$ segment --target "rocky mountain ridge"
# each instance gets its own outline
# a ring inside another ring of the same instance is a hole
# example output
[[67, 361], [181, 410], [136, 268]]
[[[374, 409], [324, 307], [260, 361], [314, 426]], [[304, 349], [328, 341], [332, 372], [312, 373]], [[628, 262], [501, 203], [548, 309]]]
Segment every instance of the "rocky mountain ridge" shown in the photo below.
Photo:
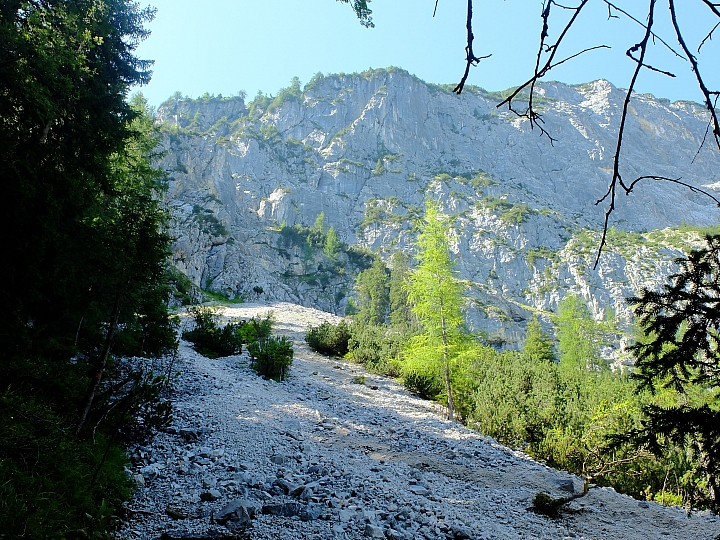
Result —
[[[297, 80], [275, 97], [260, 95], [248, 103], [242, 95], [230, 98], [206, 96], [195, 101], [176, 95], [157, 109], [165, 153], [160, 164], [171, 175], [166, 200], [173, 216], [174, 264], [198, 285], [235, 297], [253, 298], [253, 288], [261, 287], [267, 298], [309, 305], [342, 314], [350, 301], [354, 276], [368, 263], [361, 248], [378, 252], [386, 261], [395, 250], [412, 251], [416, 219], [422, 215], [426, 197], [434, 198], [454, 220], [454, 250], [461, 279], [467, 284], [469, 324], [501, 346], [516, 347], [522, 339], [524, 322], [535, 312], [547, 319], [568, 291], [580, 295], [599, 319], [611, 306], [623, 327], [631, 319], [624, 299], [644, 286], [657, 287], [672, 268], [674, 258], [701, 241], [701, 228], [717, 224], [720, 215], [711, 201], [675, 184], [646, 181], [629, 197], [621, 197], [612, 216], [609, 243], [596, 270], [592, 267], [606, 206], [595, 204], [607, 191], [624, 93], [603, 80], [574, 87], [553, 82], [540, 85], [538, 102], [553, 143], [522, 119], [495, 106], [505, 95], [471, 88], [459, 97], [442, 86], [427, 84], [399, 69], [391, 68], [350, 75], [317, 76], [302, 88]], [[711, 146], [702, 144], [708, 120], [701, 105], [634, 95], [624, 141], [622, 173], [627, 178], [651, 174], [675, 178], [710, 191], [717, 189], [720, 158]], [[331, 257], [316, 246], [307, 247], [291, 227], [311, 227], [321, 213], [349, 248]]]

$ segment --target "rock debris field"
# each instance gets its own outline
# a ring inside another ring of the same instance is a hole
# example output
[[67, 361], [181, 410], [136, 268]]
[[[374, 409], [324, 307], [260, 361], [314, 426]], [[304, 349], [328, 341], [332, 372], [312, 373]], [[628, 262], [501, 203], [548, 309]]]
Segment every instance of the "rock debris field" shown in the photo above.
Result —
[[295, 358], [288, 380], [279, 383], [256, 376], [245, 354], [211, 360], [196, 353], [186, 341], [180, 344], [181, 375], [176, 385], [174, 425], [145, 446], [132, 448], [133, 474], [139, 486], [118, 533], [119, 538], [136, 539], [226, 538], [249, 539], [533, 539], [712, 540], [720, 533], [720, 519], [707, 512], [692, 512], [634, 499], [597, 486], [569, 504], [570, 511], [555, 519], [529, 511], [537, 491], [562, 498], [582, 489], [582, 479], [547, 467], [461, 425], [446, 421], [440, 406], [413, 396], [392, 380], [365, 372], [359, 365], [314, 354], [303, 341], [307, 328], [323, 321], [337, 322], [335, 315], [286, 303], [223, 307], [224, 318], [247, 318], [273, 311], [277, 321], [274, 333], [294, 340]]

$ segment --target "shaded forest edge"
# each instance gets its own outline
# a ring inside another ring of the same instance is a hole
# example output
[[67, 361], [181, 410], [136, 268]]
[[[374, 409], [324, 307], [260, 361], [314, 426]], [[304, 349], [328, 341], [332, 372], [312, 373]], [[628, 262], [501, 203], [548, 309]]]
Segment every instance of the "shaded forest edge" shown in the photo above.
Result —
[[125, 0], [107, 0], [99, 10], [95, 2], [4, 2], [0, 22], [0, 77], [4, 83], [0, 99], [0, 156], [8, 204], [0, 225], [6, 231], [2, 261], [3, 308], [0, 314], [0, 381], [0, 529], [4, 536], [36, 538], [106, 537], [112, 515], [117, 515], [134, 488], [123, 469], [127, 461], [122, 445], [127, 441], [145, 438], [169, 421], [171, 410], [165, 395], [176, 348], [176, 320], [169, 315], [169, 236], [164, 232], [167, 219], [159, 201], [165, 177], [150, 165], [158, 137], [142, 97], [127, 98], [130, 87], [150, 80], [149, 64], [133, 56], [136, 45], [149, 34], [144, 28], [154, 12]]

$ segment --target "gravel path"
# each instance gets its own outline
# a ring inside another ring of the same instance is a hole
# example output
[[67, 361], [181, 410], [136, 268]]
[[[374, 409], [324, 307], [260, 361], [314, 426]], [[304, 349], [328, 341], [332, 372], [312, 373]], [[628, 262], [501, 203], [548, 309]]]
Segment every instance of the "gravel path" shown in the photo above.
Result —
[[580, 479], [544, 466], [462, 426], [445, 420], [440, 406], [414, 397], [392, 380], [364, 372], [359, 366], [312, 353], [302, 339], [308, 326], [339, 319], [333, 315], [283, 302], [224, 308], [224, 316], [246, 318], [272, 310], [277, 320], [275, 333], [288, 336], [295, 342], [295, 360], [288, 380], [281, 383], [259, 379], [251, 369], [246, 355], [210, 360], [199, 355], [184, 341], [180, 347], [182, 375], [177, 385], [175, 426], [155, 438], [152, 445], [133, 449], [134, 471], [140, 486], [119, 536], [128, 539], [187, 538], [324, 539], [386, 538], [391, 539], [649, 539], [710, 540], [720, 533], [720, 520], [707, 512], [688, 514], [683, 510], [635, 500], [605, 488], [595, 488], [569, 505], [574, 511], [554, 520], [527, 510], [539, 490], [554, 496], [566, 496], [583, 486]]

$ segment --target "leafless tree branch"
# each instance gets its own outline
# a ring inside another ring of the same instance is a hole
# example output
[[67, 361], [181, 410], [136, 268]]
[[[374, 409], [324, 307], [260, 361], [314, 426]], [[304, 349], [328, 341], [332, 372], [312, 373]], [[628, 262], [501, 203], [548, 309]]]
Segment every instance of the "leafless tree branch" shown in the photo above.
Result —
[[466, 53], [466, 65], [465, 70], [460, 82], [458, 84], [453, 90], [457, 95], [461, 94], [467, 79], [469, 75], [469, 71], [472, 66], [476, 66], [482, 60], [490, 57], [490, 55], [480, 57], [476, 57], [473, 51], [473, 47], [474, 35], [472, 29], [473, 10], [472, 5], [472, 0], [467, 0], [467, 18], [466, 22], [467, 34], [467, 44], [465, 49]]
[[[713, 134], [719, 150], [720, 150], [720, 123], [711, 96], [713, 95], [718, 96], [720, 92], [708, 90], [700, 71], [697, 59], [689, 50], [687, 46], [677, 19], [674, 0], [669, 0], [669, 7], [671, 18], [678, 42], [690, 61], [692, 66], [692, 70], [695, 74], [698, 85], [705, 98], [705, 104], [711, 116], [711, 121], [713, 125]], [[717, 10], [708, 0], [702, 0], [707, 4], [720, 16]]]
[[[611, 11], [609, 10], [613, 9], [621, 13], [629, 19], [636, 23], [645, 29], [647, 29], [647, 26], [629, 13], [608, 0], [603, 0], [608, 7], [608, 18], [620, 18], [614, 15], [610, 15]], [[663, 44], [666, 48], [679, 58], [685, 59], [685, 57], [679, 53], [670, 45], [658, 35], [651, 32], [653, 39], [658, 41]]]
[[[620, 18], [618, 13], [644, 28], [643, 39], [627, 50], [626, 54], [636, 65], [624, 99], [613, 162], [613, 172], [606, 194], [596, 201], [595, 205], [608, 201], [601, 239], [594, 265], [596, 268], [606, 242], [610, 215], [614, 212], [617, 194], [620, 189], [628, 196], [638, 182], [649, 179], [662, 180], [680, 185], [711, 199], [720, 207], [720, 200], [710, 193], [680, 180], [656, 175], [639, 176], [628, 185], [623, 179], [620, 168], [623, 141], [630, 103], [639, 74], [643, 68], [671, 77], [676, 75], [645, 62], [649, 44], [659, 42], [676, 57], [689, 61], [711, 118], [705, 136], [698, 150], [699, 154], [710, 130], [720, 151], [720, 122], [716, 107], [720, 92], [708, 89], [700, 72], [698, 60], [689, 50], [677, 19], [674, 0], [669, 0], [668, 9], [681, 53], [653, 31], [657, 0], [649, 0], [646, 23], [641, 21], [610, 0], [601, 0], [607, 7], [609, 19]], [[507, 105], [509, 111], [520, 117], [529, 119], [531, 129], [538, 128], [541, 136], [546, 135], [552, 144], [555, 140], [544, 127], [542, 115], [535, 110], [533, 104], [537, 82], [554, 68], [589, 51], [609, 47], [602, 45], [587, 48], [558, 61], [554, 60], [561, 44], [590, 0], [580, 0], [576, 6], [563, 5], [555, 0], [543, 0], [540, 41], [533, 74], [526, 82], [519, 86], [496, 107]], [[462, 78], [453, 91], [459, 95], [465, 86], [470, 69], [488, 56], [476, 57], [473, 51], [474, 36], [472, 30], [473, 13], [472, 0], [467, 0], [467, 27], [466, 66]], [[573, 12], [555, 42], [548, 45], [550, 18], [553, 7]], [[527, 107], [524, 112], [517, 111], [513, 105], [527, 88], [529, 94]], [[709, 0], [699, 0], [707, 6], [716, 17], [720, 18], [720, 3]], [[698, 54], [705, 43], [711, 39], [720, 25], [719, 21], [698, 45]]]
[[[610, 202], [606, 211], [602, 236], [593, 268], [597, 267], [602, 250], [606, 243], [609, 217], [615, 208], [616, 194], [618, 184], [627, 191], [620, 172], [620, 159], [624, 133], [631, 97], [640, 71], [644, 65], [644, 60], [647, 49], [648, 42], [652, 34], [652, 29], [656, 0], [650, 0], [646, 30], [643, 39], [628, 50], [627, 55], [636, 61], [636, 68], [634, 72], [624, 100], [623, 107], [617, 139], [616, 150], [613, 160], [613, 173], [608, 190], [604, 196], [595, 203], [597, 205], [609, 198]], [[639, 58], [635, 59], [631, 54], [639, 51]]]
[[[533, 107], [533, 102], [535, 94], [536, 83], [553, 68], [565, 62], [586, 52], [600, 48], [607, 48], [604, 45], [588, 48], [562, 60], [554, 63], [555, 56], [561, 43], [577, 19], [582, 9], [587, 5], [589, 0], [584, 0], [576, 7], [570, 7], [558, 4], [553, 0], [547, 0], [544, 5], [541, 16], [543, 22], [534, 72], [531, 78], [522, 85], [517, 88], [504, 100], [496, 107], [507, 105], [509, 110], [518, 116], [528, 118], [530, 122], [531, 129], [539, 128], [541, 136], [546, 135], [552, 144], [555, 139], [544, 129], [542, 117]], [[551, 9], [553, 5], [561, 9], [570, 10], [574, 12], [570, 19], [555, 42], [550, 45], [546, 45], [546, 39], [549, 35], [549, 24]], [[513, 108], [513, 101], [526, 87], [529, 87], [528, 107], [522, 114]], [[549, 54], [545, 62], [541, 67], [543, 54]]]
[[720, 22], [716, 24], [708, 34], [707, 34], [698, 47], [697, 51], [699, 54], [703, 46], [708, 40], [712, 40], [712, 36], [715, 30], [720, 26]]

